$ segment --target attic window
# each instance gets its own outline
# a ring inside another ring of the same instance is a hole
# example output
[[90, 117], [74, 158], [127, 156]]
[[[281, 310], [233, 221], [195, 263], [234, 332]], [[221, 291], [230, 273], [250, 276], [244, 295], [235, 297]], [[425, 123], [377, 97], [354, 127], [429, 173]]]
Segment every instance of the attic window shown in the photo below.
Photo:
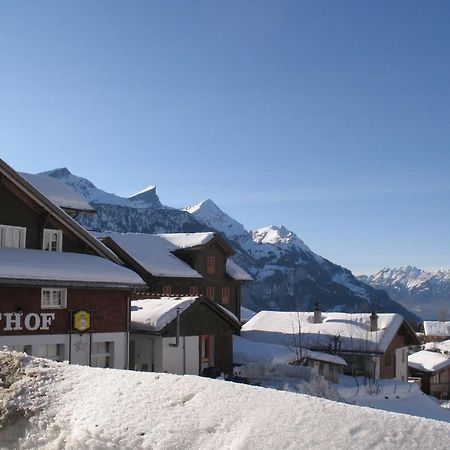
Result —
[[48, 251], [62, 251], [62, 239], [63, 235], [61, 230], [44, 229], [43, 236], [43, 250]]
[[207, 256], [207, 274], [210, 275], [215, 274], [216, 268], [216, 260], [215, 256]]
[[198, 286], [191, 286], [189, 289], [189, 295], [192, 296], [198, 296], [199, 292], [198, 290]]
[[171, 286], [169, 285], [165, 285], [163, 286], [162, 287], [162, 295], [165, 296], [170, 296], [172, 291], [171, 290]]
[[222, 287], [222, 304], [224, 305], [228, 305], [230, 302], [230, 289], [227, 285], [226, 287]]
[[15, 248], [25, 248], [26, 240], [26, 228], [16, 226], [0, 225], [0, 247]]
[[212, 287], [210, 286], [206, 288], [206, 295], [210, 300], [214, 300], [215, 298], [215, 287]]

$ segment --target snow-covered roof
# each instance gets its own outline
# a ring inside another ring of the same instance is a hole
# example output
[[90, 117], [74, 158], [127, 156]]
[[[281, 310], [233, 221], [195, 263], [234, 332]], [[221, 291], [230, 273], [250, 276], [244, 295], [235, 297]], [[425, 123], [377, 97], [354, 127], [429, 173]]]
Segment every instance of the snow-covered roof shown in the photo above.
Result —
[[[286, 364], [295, 361], [297, 357], [295, 350], [287, 346], [275, 344], [261, 343], [251, 341], [240, 336], [233, 336], [233, 360], [235, 364], [243, 365], [252, 363], [273, 364]], [[302, 357], [339, 365], [347, 365], [343, 359], [335, 355], [312, 351], [302, 348]]]
[[408, 356], [408, 366], [417, 370], [425, 372], [435, 372], [443, 370], [450, 367], [450, 356], [435, 352], [424, 350], [418, 352]]
[[135, 300], [131, 302], [131, 329], [134, 331], [160, 331], [175, 319], [178, 311], [181, 313], [187, 309], [198, 300], [198, 297], [162, 297], [158, 299], [145, 299]]
[[[121, 248], [127, 253], [146, 270], [154, 276], [167, 277], [194, 278], [203, 278], [200, 274], [179, 258], [172, 253], [182, 247], [173, 243], [175, 242], [188, 246], [194, 242], [198, 243], [205, 240], [206, 236], [189, 238], [183, 233], [176, 237], [167, 238], [167, 234], [122, 233], [113, 232], [93, 233], [93, 234], [102, 237], [109, 237]], [[206, 233], [193, 233], [205, 235]]]
[[94, 212], [95, 210], [86, 200], [83, 196], [61, 181], [51, 177], [26, 173], [19, 173], [22, 177], [32, 185], [36, 189], [53, 203], [61, 208], [89, 212]]
[[101, 257], [78, 253], [58, 252], [51, 252], [40, 250], [4, 248], [0, 248], [0, 282], [8, 282], [12, 280], [48, 282], [58, 282], [58, 284], [78, 284], [85, 285], [96, 284], [104, 286], [131, 287], [145, 286], [144, 282], [137, 274], [130, 270]]
[[429, 342], [424, 345], [424, 349], [426, 350], [433, 351], [437, 351], [443, 353], [450, 354], [450, 340], [444, 340], [446, 341], [438, 342]]
[[228, 275], [232, 278], [236, 280], [243, 281], [253, 281], [253, 278], [243, 269], [233, 261], [229, 258], [228, 258], [226, 262], [226, 271]]
[[425, 335], [430, 336], [450, 336], [450, 321], [424, 321], [423, 323], [424, 331]]
[[[140, 233], [96, 232], [91, 232], [92, 235], [100, 239], [106, 237], [110, 238], [145, 269], [154, 276], [167, 277], [194, 278], [204, 278], [188, 264], [173, 254], [177, 250], [192, 248], [204, 245], [211, 241], [216, 235], [212, 232], [185, 233], [150, 234]], [[226, 271], [233, 279], [240, 280], [253, 280], [250, 276], [234, 262], [228, 259], [226, 265]]]
[[258, 342], [286, 345], [292, 345], [301, 336], [302, 346], [311, 349], [333, 350], [336, 345], [336, 338], [339, 337], [341, 351], [358, 352], [368, 353], [366, 352], [384, 353], [405, 319], [399, 314], [390, 314], [382, 313], [378, 314], [378, 331], [370, 332], [370, 313], [364, 313], [353, 314], [334, 312], [322, 312], [322, 323], [313, 323], [314, 312], [292, 312], [260, 311], [241, 328], [241, 335], [248, 339]]

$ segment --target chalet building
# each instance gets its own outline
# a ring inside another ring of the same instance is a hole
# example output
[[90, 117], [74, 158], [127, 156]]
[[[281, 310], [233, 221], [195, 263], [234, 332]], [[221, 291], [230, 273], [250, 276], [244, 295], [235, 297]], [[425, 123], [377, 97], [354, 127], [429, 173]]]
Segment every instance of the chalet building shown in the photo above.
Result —
[[147, 283], [150, 293], [159, 293], [164, 296], [175, 295], [204, 296], [227, 309], [240, 319], [240, 291], [242, 283], [253, 280], [246, 272], [230, 259], [234, 252], [230, 245], [220, 234], [211, 232], [193, 233], [149, 234], [137, 233], [93, 233], [101, 242], [118, 256], [126, 266], [138, 273]]
[[422, 391], [428, 395], [432, 395], [440, 399], [450, 399], [450, 356], [445, 354], [434, 351], [423, 350], [408, 356], [408, 362], [409, 370], [411, 377], [420, 378]]
[[221, 373], [231, 375], [233, 366], [233, 359], [232, 336], [240, 330], [240, 322], [223, 307], [204, 297], [175, 297], [145, 298], [131, 301], [130, 368], [141, 371], [151, 371], [184, 374], [215, 376]]
[[301, 346], [310, 350], [335, 354], [343, 358], [347, 364], [344, 373], [351, 375], [364, 376], [376, 379], [383, 378], [395, 378], [401, 380], [408, 380], [408, 346], [420, 344], [414, 332], [402, 316], [398, 314], [373, 314], [364, 313], [352, 314], [332, 312], [321, 312], [318, 304], [314, 312], [286, 312], [264, 311], [257, 314], [242, 327], [241, 333], [242, 337], [257, 342], [284, 345], [290, 347]]
[[80, 213], [94, 213], [93, 208], [80, 196], [58, 180], [36, 175], [19, 174], [0, 159], [0, 346], [56, 360], [67, 360], [72, 363], [104, 367], [126, 368], [128, 359], [129, 317], [129, 296], [137, 289], [141, 289], [146, 285], [139, 276], [123, 266], [118, 258], [74, 221], [73, 217]]

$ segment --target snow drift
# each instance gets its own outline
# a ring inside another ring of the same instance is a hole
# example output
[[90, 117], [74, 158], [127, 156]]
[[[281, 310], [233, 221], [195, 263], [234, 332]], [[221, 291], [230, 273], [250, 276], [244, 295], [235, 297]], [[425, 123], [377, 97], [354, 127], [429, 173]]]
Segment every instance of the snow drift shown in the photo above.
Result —
[[198, 377], [92, 368], [58, 363], [4, 351], [0, 355], [0, 446], [9, 449], [45, 448], [49, 449], [108, 448], [135, 449], [143, 448], [162, 449], [192, 448], [209, 449], [309, 448], [320, 449], [339, 448], [378, 449], [383, 448], [410, 449], [447, 449], [450, 436], [450, 427], [447, 423], [359, 407], [307, 396]]

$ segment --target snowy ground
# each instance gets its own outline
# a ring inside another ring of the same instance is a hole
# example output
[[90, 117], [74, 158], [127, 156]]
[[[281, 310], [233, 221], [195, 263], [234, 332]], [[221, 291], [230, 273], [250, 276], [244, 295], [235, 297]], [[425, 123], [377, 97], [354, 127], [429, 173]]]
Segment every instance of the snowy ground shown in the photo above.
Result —
[[98, 449], [109, 448], [132, 449], [260, 449], [265, 448], [344, 449], [446, 449], [450, 440], [450, 425], [446, 423], [350, 405], [309, 396], [197, 377], [91, 368], [51, 362], [14, 353], [0, 352], [0, 447], [7, 449]]
[[430, 396], [424, 394], [416, 384], [412, 383], [399, 381], [391, 379], [380, 380], [375, 384], [369, 384], [367, 379], [359, 378], [359, 383], [356, 383], [356, 379], [352, 377], [341, 375], [339, 379], [339, 384], [335, 385], [338, 393], [344, 401], [358, 405], [416, 416], [443, 421], [450, 423], [450, 410], [441, 406], [439, 401]]

